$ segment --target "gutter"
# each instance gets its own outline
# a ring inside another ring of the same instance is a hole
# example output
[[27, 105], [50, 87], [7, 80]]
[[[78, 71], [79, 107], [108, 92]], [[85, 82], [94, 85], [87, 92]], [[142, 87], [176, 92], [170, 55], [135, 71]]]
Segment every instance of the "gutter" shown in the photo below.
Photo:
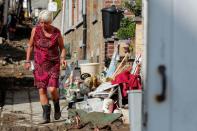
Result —
[[64, 34], [65, 35], [66, 35], [75, 30], [72, 26], [71, 28], [67, 29]]
[[76, 25], [72, 26], [65, 31], [64, 34], [65, 35], [66, 35], [78, 28], [83, 25], [83, 20], [81, 21], [79, 21]]
[[83, 57], [81, 58], [86, 59], [86, 54], [87, 40], [87, 21], [86, 8], [86, 0], [83, 0], [83, 47], [82, 45], [83, 53]]

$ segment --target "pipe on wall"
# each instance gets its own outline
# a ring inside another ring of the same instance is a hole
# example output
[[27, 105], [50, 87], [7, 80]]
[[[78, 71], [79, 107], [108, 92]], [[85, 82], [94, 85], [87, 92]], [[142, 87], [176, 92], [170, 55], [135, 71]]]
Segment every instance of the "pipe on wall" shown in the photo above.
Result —
[[83, 59], [86, 59], [86, 55], [87, 41], [87, 20], [86, 7], [86, 0], [83, 0], [83, 48], [82, 46], [83, 52]]

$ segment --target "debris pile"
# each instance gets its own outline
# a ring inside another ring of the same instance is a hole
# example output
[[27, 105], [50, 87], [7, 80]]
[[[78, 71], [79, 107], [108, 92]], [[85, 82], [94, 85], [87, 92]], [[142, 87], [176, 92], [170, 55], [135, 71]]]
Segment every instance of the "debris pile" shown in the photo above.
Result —
[[[68, 114], [73, 114], [68, 116], [68, 120], [65, 122], [71, 124], [75, 123], [75, 127], [81, 128], [81, 126], [85, 126], [88, 122], [91, 126], [91, 127], [98, 130], [118, 120], [128, 124], [128, 119], [125, 121], [124, 117], [128, 117], [128, 90], [142, 90], [141, 76], [140, 72], [141, 64], [141, 55], [137, 56], [134, 62], [131, 62], [129, 58], [129, 53], [125, 53], [124, 57], [120, 60], [117, 59], [118, 55], [117, 50], [115, 50], [110, 63], [109, 68], [101, 73], [99, 71], [99, 63], [89, 63], [86, 61], [79, 61], [73, 62], [65, 67], [64, 72], [60, 80], [60, 92], [61, 98], [65, 98], [68, 102]], [[100, 123], [95, 122], [96, 115], [100, 117]], [[110, 121], [106, 121], [104, 120], [110, 117]], [[89, 117], [93, 119], [91, 121]], [[124, 111], [127, 110], [127, 113]], [[99, 125], [102, 123], [102, 126]]]

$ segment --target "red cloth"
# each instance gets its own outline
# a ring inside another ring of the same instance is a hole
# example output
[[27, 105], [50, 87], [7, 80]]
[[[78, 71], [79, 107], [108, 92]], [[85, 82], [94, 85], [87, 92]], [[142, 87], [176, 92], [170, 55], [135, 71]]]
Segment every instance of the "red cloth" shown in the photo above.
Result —
[[129, 71], [125, 71], [119, 74], [114, 78], [116, 79], [111, 82], [113, 84], [121, 84], [123, 85], [122, 92], [123, 97], [126, 97], [127, 95], [127, 90], [141, 90], [142, 88], [141, 82], [141, 78], [140, 75], [134, 75], [129, 72]]
[[38, 25], [36, 28], [34, 39], [34, 59], [35, 65], [34, 76], [35, 84], [37, 87], [38, 88], [57, 87], [58, 87], [58, 82], [60, 70], [60, 59], [59, 54], [60, 54], [59, 50], [59, 46], [58, 39], [60, 36], [60, 32], [57, 28], [53, 27], [53, 32], [50, 38], [45, 36], [44, 31], [43, 33], [42, 27]]

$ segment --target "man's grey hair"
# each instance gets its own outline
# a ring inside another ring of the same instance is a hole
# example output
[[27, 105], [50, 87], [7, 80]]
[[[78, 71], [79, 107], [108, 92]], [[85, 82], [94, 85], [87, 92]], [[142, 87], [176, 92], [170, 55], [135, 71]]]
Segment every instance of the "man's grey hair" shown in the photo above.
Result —
[[52, 17], [52, 12], [47, 10], [44, 10], [40, 12], [38, 18], [39, 21], [42, 20], [46, 22], [52, 22], [53, 18]]

